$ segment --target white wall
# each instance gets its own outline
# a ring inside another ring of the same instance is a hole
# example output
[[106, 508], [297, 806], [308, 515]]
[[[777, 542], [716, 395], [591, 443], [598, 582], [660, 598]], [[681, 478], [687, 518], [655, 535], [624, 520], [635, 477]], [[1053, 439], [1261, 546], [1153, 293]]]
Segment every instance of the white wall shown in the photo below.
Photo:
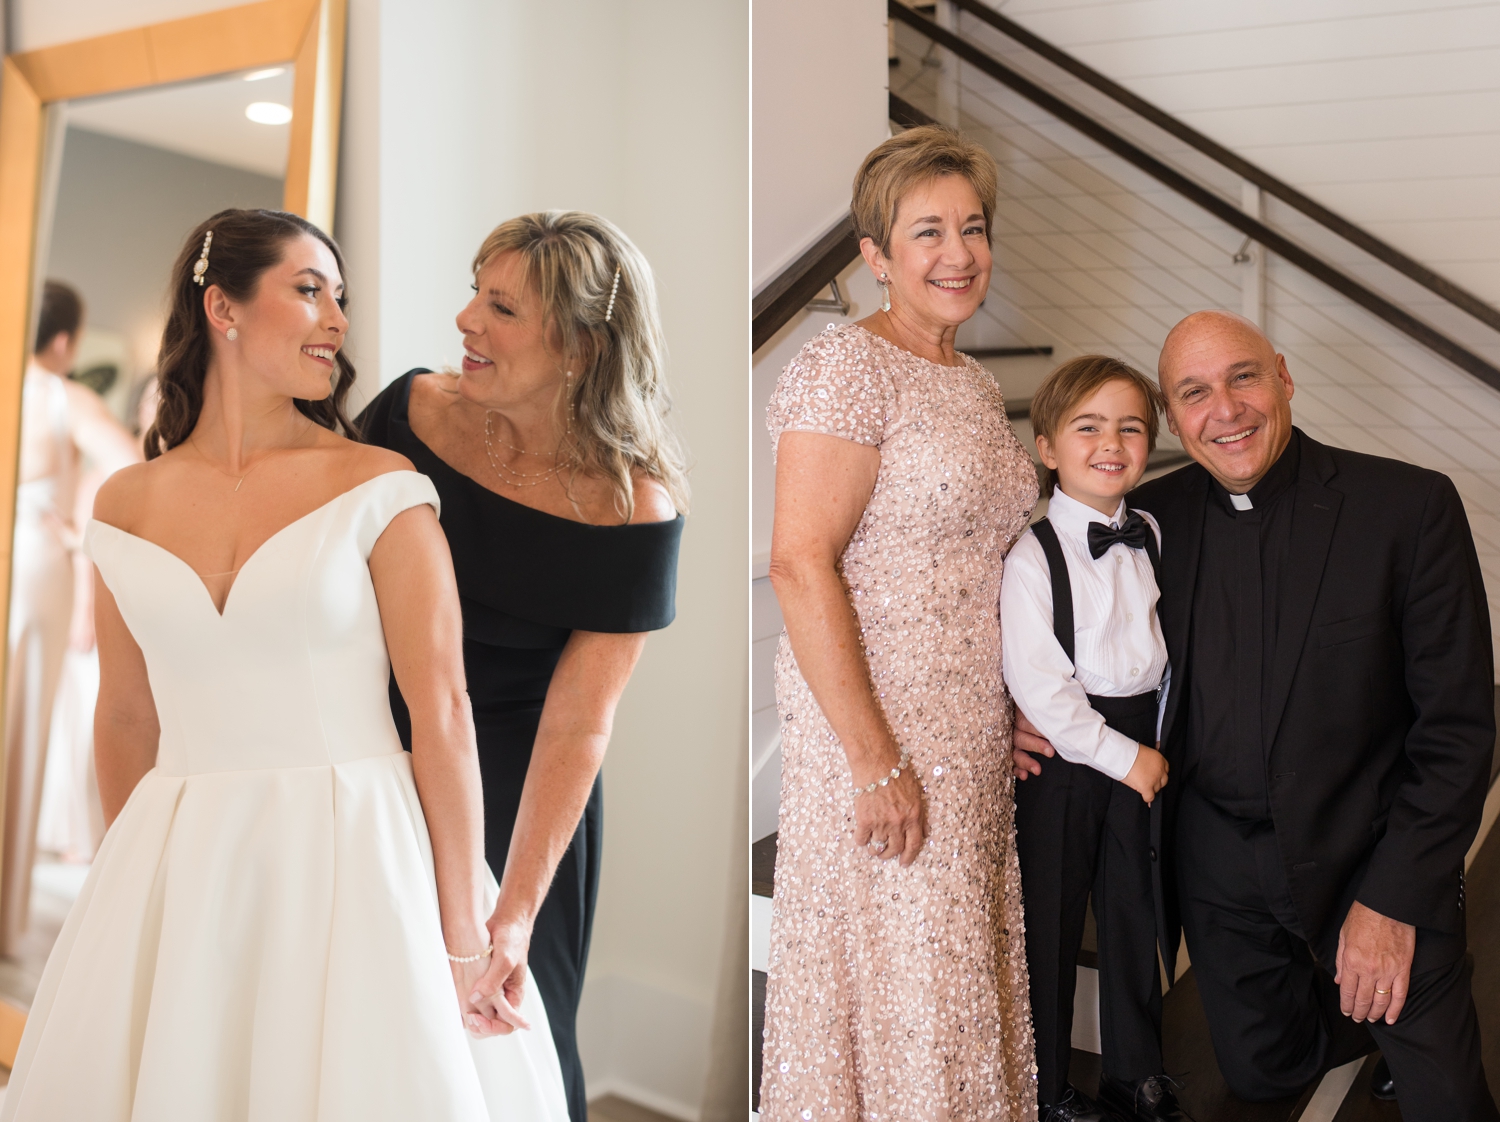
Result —
[[[889, 135], [885, 5], [878, 0], [756, 0], [754, 7], [753, 284], [758, 289], [775, 276], [847, 213], [853, 177], [865, 155]], [[809, 337], [840, 316], [822, 311], [797, 316], [755, 354], [750, 394], [752, 605], [751, 833], [757, 839], [773, 831], [779, 786], [779, 744], [771, 670], [782, 617], [764, 572], [770, 548], [774, 477], [771, 449], [764, 424], [765, 408], [779, 371]], [[857, 293], [856, 319], [878, 307], [877, 288], [862, 266], [846, 270], [840, 279], [846, 294]]]
[[753, 10], [754, 161], [753, 285], [757, 290], [847, 212], [852, 179], [864, 155], [886, 136], [886, 6], [878, 0], [756, 0]]
[[[469, 296], [469, 262], [483, 235], [505, 217], [547, 207], [594, 209], [622, 226], [653, 263], [660, 287], [678, 425], [692, 454], [693, 507], [684, 537], [675, 625], [652, 638], [622, 703], [607, 764], [604, 873], [580, 1031], [592, 1095], [614, 1090], [684, 1119], [696, 1117], [702, 1091], [719, 964], [726, 940], [724, 901], [731, 876], [745, 876], [744, 838], [733, 831], [736, 770], [744, 754], [747, 626], [745, 357], [749, 350], [748, 119], [748, 10], [742, 0], [564, 0], [544, 5], [508, 0], [351, 0], [337, 234], [347, 251], [353, 325], [349, 349], [369, 390], [414, 365], [453, 363], [460, 353], [453, 317]], [[188, 0], [14, 0], [21, 49], [229, 5]]]

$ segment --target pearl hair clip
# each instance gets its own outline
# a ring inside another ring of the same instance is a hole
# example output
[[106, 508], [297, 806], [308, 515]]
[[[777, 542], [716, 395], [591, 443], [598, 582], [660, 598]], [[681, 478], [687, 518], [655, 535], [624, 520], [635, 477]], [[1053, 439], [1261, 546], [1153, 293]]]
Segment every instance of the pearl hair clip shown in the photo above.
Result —
[[605, 316], [603, 321], [606, 323], [610, 322], [617, 295], [621, 274], [621, 267], [617, 266]]
[[195, 264], [193, 270], [193, 280], [201, 287], [205, 285], [205, 276], [208, 266], [209, 251], [213, 236], [213, 232], [210, 228], [205, 237], [200, 258]]

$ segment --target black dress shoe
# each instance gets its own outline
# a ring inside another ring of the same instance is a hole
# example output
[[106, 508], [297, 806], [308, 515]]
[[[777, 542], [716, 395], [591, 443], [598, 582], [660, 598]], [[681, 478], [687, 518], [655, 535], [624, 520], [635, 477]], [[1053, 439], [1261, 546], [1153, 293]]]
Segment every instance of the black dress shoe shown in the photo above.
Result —
[[1056, 1104], [1039, 1106], [1039, 1122], [1119, 1122], [1113, 1114], [1103, 1111], [1085, 1095], [1069, 1084]]
[[1395, 1084], [1386, 1059], [1382, 1056], [1377, 1063], [1372, 1073], [1370, 1092], [1371, 1096], [1381, 1101], [1394, 1101], [1396, 1097]]
[[1174, 1081], [1166, 1075], [1151, 1076], [1134, 1083], [1101, 1074], [1098, 1091], [1098, 1099], [1101, 1104], [1132, 1122], [1181, 1122], [1184, 1115], [1174, 1093]]

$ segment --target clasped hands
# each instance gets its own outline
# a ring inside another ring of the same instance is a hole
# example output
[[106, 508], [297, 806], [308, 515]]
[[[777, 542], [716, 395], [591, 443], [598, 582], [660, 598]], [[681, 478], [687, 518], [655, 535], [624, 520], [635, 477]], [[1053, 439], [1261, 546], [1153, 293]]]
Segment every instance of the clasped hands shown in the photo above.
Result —
[[519, 1011], [523, 997], [531, 930], [530, 926], [493, 917], [486, 926], [493, 951], [489, 957], [470, 963], [449, 962], [465, 1028], [475, 1036], [507, 1035], [518, 1029], [530, 1029], [530, 1025]]
[[[1406, 999], [1415, 941], [1415, 927], [1382, 915], [1356, 901], [1351, 907], [1340, 932], [1335, 968], [1335, 981], [1340, 987], [1340, 1012], [1358, 1022], [1384, 1020], [1388, 1025], [1396, 1022]], [[1018, 709], [1015, 716], [1012, 760], [1018, 781], [1042, 771], [1034, 756], [1054, 756], [1054, 748]], [[1152, 800], [1139, 787], [1135, 787], [1149, 804]], [[1163, 769], [1160, 785], [1165, 785], [1166, 775]]]

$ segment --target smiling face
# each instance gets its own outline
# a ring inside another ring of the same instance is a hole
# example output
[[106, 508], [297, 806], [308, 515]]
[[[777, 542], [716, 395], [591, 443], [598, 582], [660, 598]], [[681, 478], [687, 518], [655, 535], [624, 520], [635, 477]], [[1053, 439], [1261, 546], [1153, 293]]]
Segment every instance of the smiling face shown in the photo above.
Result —
[[1035, 438], [1041, 461], [1057, 473], [1059, 487], [1067, 496], [1108, 516], [1114, 516], [1124, 495], [1138, 484], [1146, 468], [1150, 449], [1148, 422], [1151, 406], [1140, 389], [1128, 380], [1115, 377], [1071, 409], [1051, 439], [1040, 434]]
[[1285, 450], [1293, 430], [1290, 403], [1294, 387], [1284, 359], [1253, 323], [1228, 313], [1202, 312], [1181, 321], [1168, 336], [1160, 357], [1159, 380], [1167, 401], [1169, 429], [1180, 438], [1185, 449], [1229, 492], [1243, 495], [1255, 486]]
[[[286, 241], [282, 259], [261, 275], [252, 299], [238, 303], [230, 301], [217, 286], [211, 286], [205, 297], [218, 348], [228, 348], [239, 368], [255, 375], [276, 393], [303, 400], [321, 400], [331, 395], [336, 353], [342, 345], [349, 325], [342, 308], [344, 282], [333, 254], [319, 239], [305, 234]], [[237, 339], [230, 343], [223, 334], [231, 326], [237, 331]]]
[[866, 255], [878, 278], [883, 273], [889, 276], [893, 316], [908, 317], [922, 328], [938, 334], [947, 331], [972, 318], [987, 293], [993, 262], [981, 203], [968, 179], [958, 175], [943, 175], [915, 187], [900, 200], [891, 229], [889, 255], [883, 254], [872, 244]]
[[516, 253], [499, 253], [476, 273], [474, 296], [455, 321], [463, 334], [465, 351], [458, 391], [466, 398], [488, 408], [502, 408], [530, 399], [554, 396], [565, 377], [565, 359], [547, 337], [540, 300], [525, 281], [522, 263]]

